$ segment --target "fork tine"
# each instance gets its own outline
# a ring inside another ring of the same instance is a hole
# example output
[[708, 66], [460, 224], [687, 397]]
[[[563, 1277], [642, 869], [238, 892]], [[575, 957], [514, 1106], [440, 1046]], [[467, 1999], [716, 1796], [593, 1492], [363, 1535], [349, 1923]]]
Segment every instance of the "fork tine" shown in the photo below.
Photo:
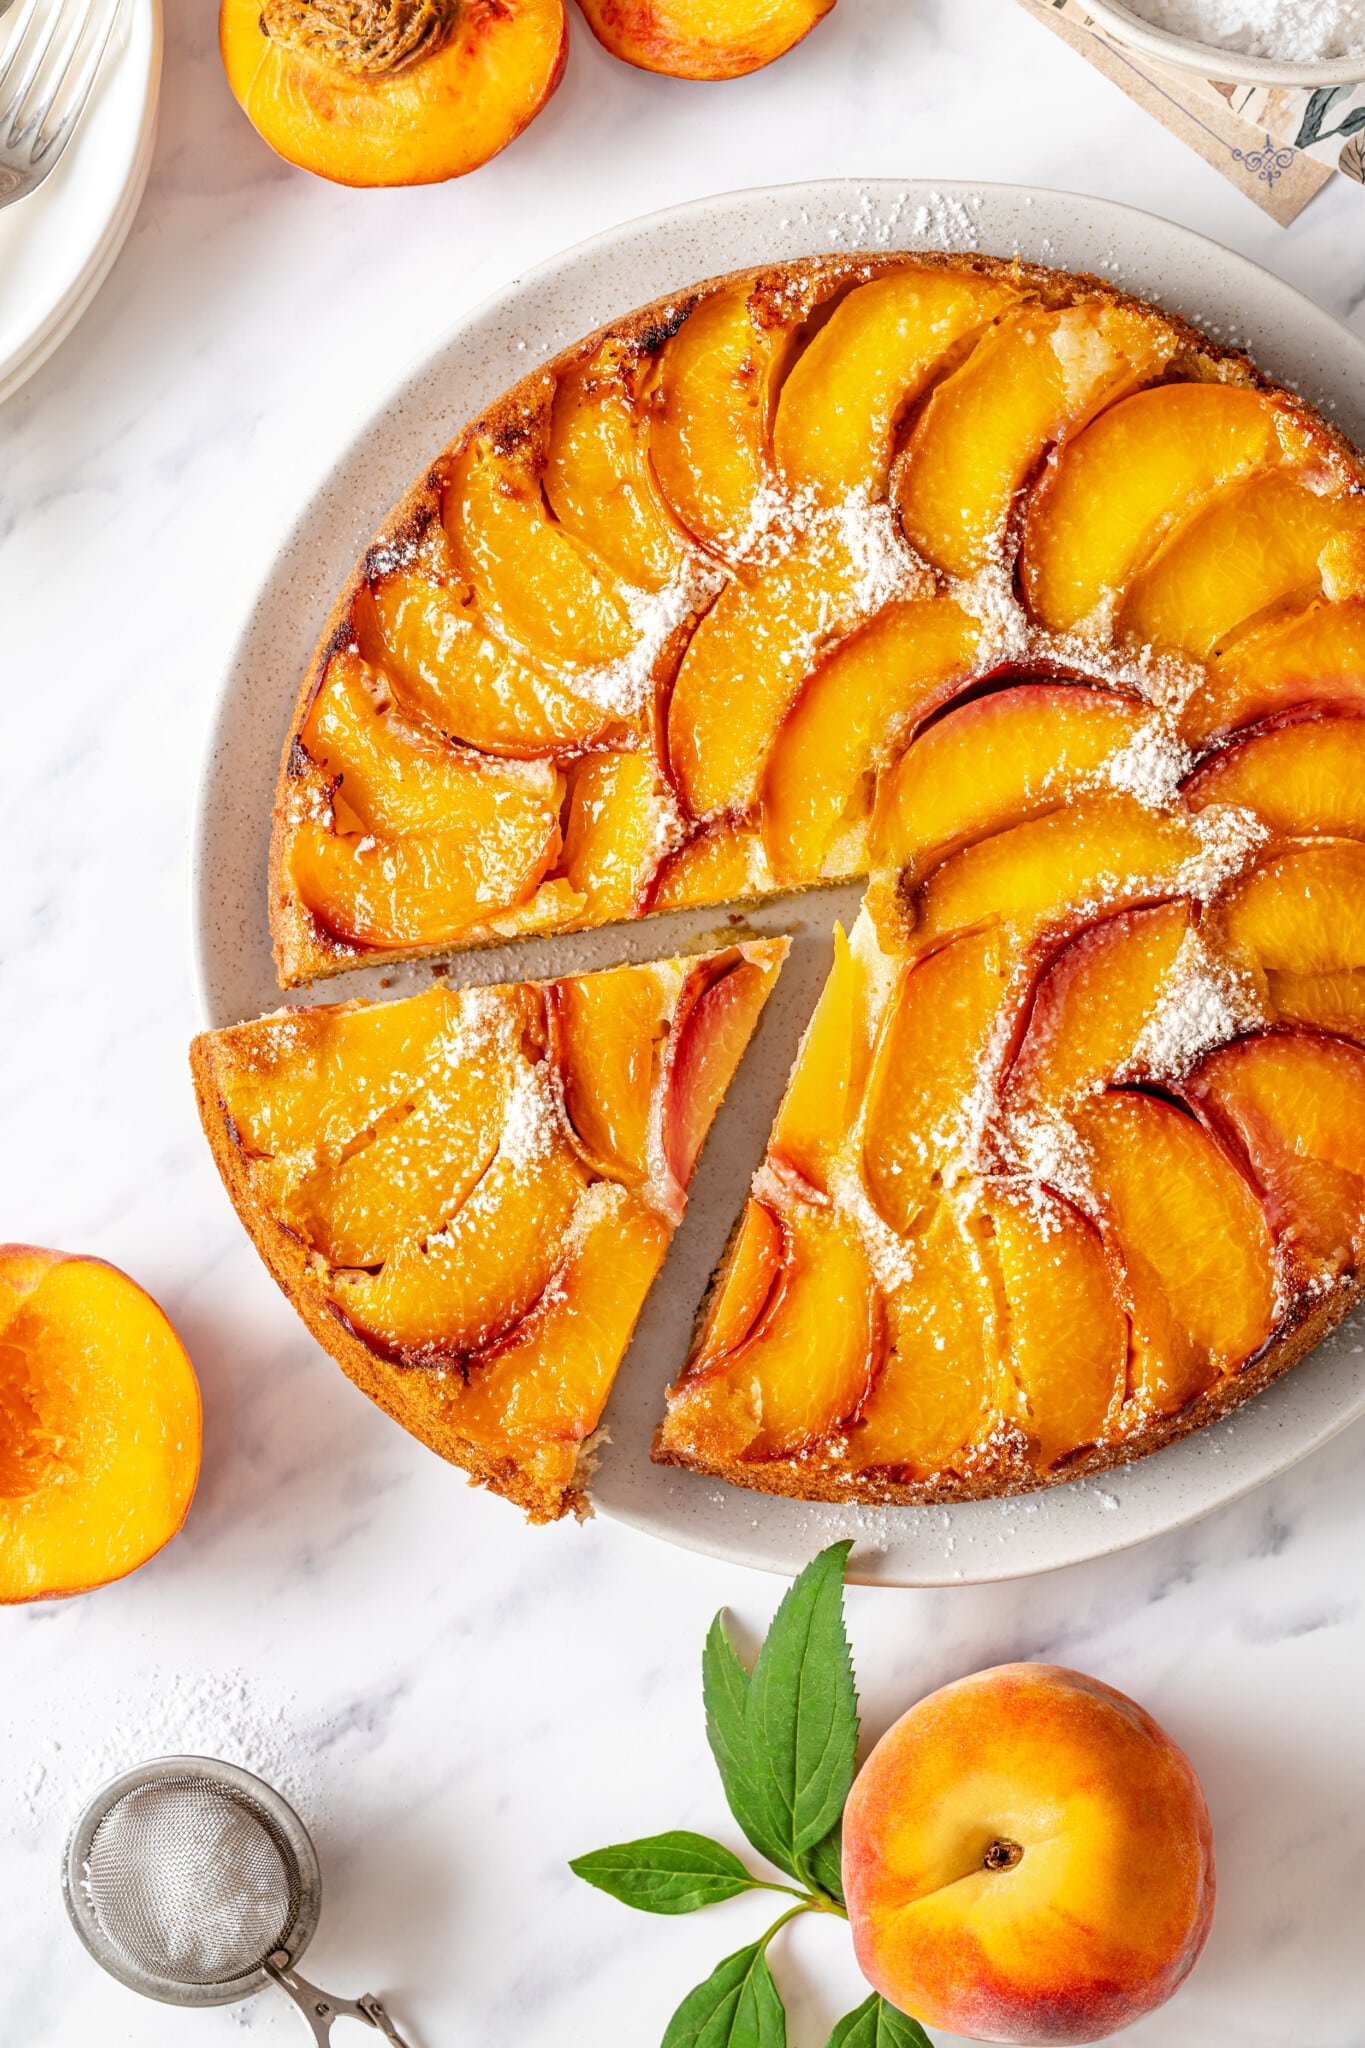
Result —
[[[0, 93], [4, 90], [15, 64], [23, 51], [37, 12], [38, 0], [27, 0], [27, 4], [23, 6], [17, 26], [5, 57], [0, 63]], [[5, 115], [9, 105], [7, 101], [0, 109], [0, 119]]]
[[[37, 133], [81, 43], [87, 29], [93, 0], [57, 0], [53, 19], [42, 50], [28, 68], [27, 75], [15, 91], [10, 108], [10, 127], [3, 140], [11, 151], [36, 140]], [[69, 26], [75, 15], [75, 29]]]
[[[45, 175], [55, 165], [86, 105], [123, 6], [123, 0], [103, 0], [102, 16], [96, 13], [96, 0], [89, 0], [80, 36], [77, 38], [37, 120], [32, 155], [33, 164], [43, 163]], [[72, 80], [72, 69], [82, 41], [88, 43], [84, 57]], [[55, 109], [58, 115], [54, 126], [47, 131], [47, 121]]]

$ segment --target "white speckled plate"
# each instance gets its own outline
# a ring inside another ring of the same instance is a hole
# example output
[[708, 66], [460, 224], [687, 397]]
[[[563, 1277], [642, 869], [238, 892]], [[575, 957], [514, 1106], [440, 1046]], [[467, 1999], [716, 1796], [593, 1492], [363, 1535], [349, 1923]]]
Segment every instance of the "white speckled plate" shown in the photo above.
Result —
[[[193, 878], [196, 968], [204, 1021], [216, 1027], [279, 1006], [266, 929], [266, 849], [277, 759], [300, 675], [334, 591], [413, 474], [474, 412], [530, 367], [608, 318], [718, 271], [833, 249], [970, 246], [1102, 273], [1183, 313], [1221, 339], [1243, 341], [1266, 370], [1302, 388], [1365, 443], [1365, 345], [1284, 283], [1188, 230], [1103, 200], [1017, 188], [833, 181], [720, 196], [618, 227], [517, 280], [439, 341], [350, 442], [300, 514], [246, 620], [228, 666], [203, 775]], [[608, 1412], [609, 1437], [594, 1489], [600, 1511], [672, 1541], [758, 1567], [790, 1573], [838, 1534], [855, 1536], [854, 1575], [871, 1582], [911, 1586], [1002, 1579], [1093, 1558], [1179, 1526], [1233, 1499], [1295, 1462], [1365, 1411], [1365, 1345], [1356, 1320], [1237, 1417], [1119, 1473], [1020, 1499], [931, 1509], [847, 1510], [767, 1498], [649, 1463], [648, 1445], [665, 1385], [683, 1359], [695, 1310], [756, 1163], [803, 1023], [827, 965], [833, 916], [848, 918], [859, 892], [841, 889], [755, 915], [758, 928], [797, 932], [790, 963], [695, 1178], [689, 1213], [646, 1310]], [[659, 953], [717, 920], [683, 915], [623, 929], [502, 948], [459, 961], [456, 978], [491, 981]], [[376, 990], [376, 970], [316, 991], [316, 1000]], [[422, 986], [425, 969], [392, 970], [394, 988]]]

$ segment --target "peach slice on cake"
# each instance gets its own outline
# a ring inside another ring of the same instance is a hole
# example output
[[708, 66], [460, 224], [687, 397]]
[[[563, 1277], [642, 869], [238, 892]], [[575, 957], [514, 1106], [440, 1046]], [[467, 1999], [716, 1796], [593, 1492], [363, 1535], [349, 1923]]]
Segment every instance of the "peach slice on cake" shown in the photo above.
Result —
[[1219, 923], [1234, 954], [1263, 979], [1270, 1014], [1280, 1021], [1301, 1023], [1365, 1040], [1365, 846], [1354, 840], [1323, 840], [1299, 844], [1262, 861], [1228, 894], [1218, 909]]
[[0, 1245], [0, 1604], [67, 1596], [111, 1583], [142, 1566], [177, 1534], [189, 1509], [200, 1465], [201, 1403], [195, 1374], [181, 1341], [158, 1305], [128, 1275], [98, 1259], [16, 1244]]
[[752, 73], [776, 60], [797, 44], [835, 6], [833, 0], [711, 0], [579, 0], [593, 34], [611, 54], [643, 70], [689, 80], [724, 80]]
[[758, 1461], [791, 1456], [843, 1426], [862, 1406], [881, 1358], [885, 1340], [883, 1304], [862, 1242], [853, 1227], [798, 1198], [787, 1198], [777, 1210], [770, 1201], [762, 1204], [781, 1236], [780, 1261], [756, 1321], [732, 1348], [717, 1349], [740, 1324], [739, 1299], [752, 1299], [767, 1268], [764, 1224], [744, 1226], [757, 1242], [741, 1239], [740, 1278], [734, 1287], [723, 1281], [721, 1301], [706, 1325], [702, 1345], [671, 1394], [668, 1412], [655, 1441], [654, 1456], [668, 1463], [681, 1454], [686, 1462]]
[[948, 710], [918, 735], [880, 782], [872, 833], [873, 855], [879, 867], [892, 867], [905, 879], [964, 846], [1045, 811], [1059, 809], [1080, 790], [1102, 785], [1104, 765], [1138, 739], [1152, 719], [1142, 705], [1117, 693], [1064, 683], [1020, 682]]
[[[687, 1177], [779, 969], [784, 942], [754, 942], [696, 959], [622, 967], [557, 983], [429, 992], [395, 1003], [324, 1006], [203, 1035], [192, 1050], [201, 1114], [229, 1190], [263, 1258], [322, 1343], [365, 1391], [418, 1437], [541, 1520], [586, 1508], [584, 1450], [683, 1205]], [[386, 1048], [404, 1085], [384, 1078]], [[310, 1123], [309, 1102], [328, 1111]]]
[[663, 911], [744, 900], [766, 892], [769, 880], [763, 846], [756, 830], [723, 817], [702, 828], [693, 829], [683, 843], [661, 857], [643, 900], [650, 911]]
[[908, 441], [897, 494], [905, 535], [929, 561], [955, 575], [968, 576], [986, 566], [1002, 537], [1017, 492], [1050, 447], [1120, 393], [1157, 375], [1177, 347], [1174, 329], [1147, 310], [1083, 302], [1056, 310], [1029, 304], [1001, 318], [957, 370], [934, 389]]
[[870, 926], [860, 918], [852, 945], [840, 926], [835, 926], [833, 964], [803, 1037], [770, 1140], [770, 1155], [816, 1190], [825, 1190], [831, 1165], [856, 1121], [869, 1063], [873, 1007], [868, 950]]
[[972, 674], [980, 641], [979, 625], [949, 599], [929, 599], [891, 606], [824, 657], [781, 724], [768, 751], [760, 798], [761, 829], [770, 867], [777, 880], [809, 881], [830, 864], [842, 873], [860, 872], [866, 865], [866, 835], [876, 771], [891, 745], [948, 690]]
[[1275, 1233], [1309, 1269], [1314, 1280], [1334, 1280], [1358, 1267], [1365, 1256], [1365, 1049], [1304, 1031], [1275, 1031], [1229, 1044], [1207, 1057], [1191, 1080], [1190, 1092], [1239, 1146], [1261, 1191]]
[[901, 420], [934, 379], [1021, 295], [1011, 283], [966, 272], [909, 266], [860, 284], [841, 299], [798, 358], [782, 387], [773, 426], [773, 451], [779, 473], [789, 485], [833, 499], [858, 490], [880, 495], [885, 489]]
[[1249, 1182], [1200, 1121], [1161, 1098], [1117, 1091], [1096, 1099], [1076, 1111], [1076, 1125], [1089, 1152], [1096, 1216], [1116, 1267], [1133, 1322], [1135, 1395], [1148, 1413], [1175, 1414], [1226, 1374], [1238, 1371], [1269, 1337], [1277, 1319], [1272, 1242], [1263, 1208]]
[[660, 862], [680, 833], [675, 803], [651, 753], [638, 751], [589, 753], [571, 770], [569, 803], [560, 865], [563, 876], [584, 904], [585, 921], [596, 923], [640, 913]]
[[559, 377], [553, 405], [543, 480], [544, 495], [556, 519], [629, 584], [648, 591], [661, 591], [680, 573], [687, 553], [685, 538], [660, 501], [649, 465], [647, 415], [641, 400], [643, 373], [639, 352], [610, 339]]
[[1359, 707], [1365, 703], [1365, 600], [1326, 603], [1321, 599], [1237, 637], [1228, 648], [1215, 650], [1205, 673], [1178, 711], [1179, 732], [1186, 743], [1197, 747], [1236, 729], [1304, 705], [1320, 703]]
[[1246, 385], [1196, 382], [1161, 384], [1120, 399], [1062, 447], [1030, 495], [1020, 552], [1021, 587], [1030, 612], [1041, 624], [1059, 632], [1077, 629], [1104, 611], [1163, 539], [1225, 485], [1273, 465], [1283, 455], [1278, 430], [1285, 421], [1284, 401]]
[[1319, 834], [1353, 837], [1365, 837], [1365, 705], [1360, 712], [1321, 713], [1288, 722], [1233, 743], [1204, 762], [1184, 786], [1185, 801], [1194, 810], [1218, 803], [1242, 806], [1254, 812], [1274, 834], [1287, 837]]
[[219, 45], [231, 90], [259, 133], [285, 159], [330, 180], [353, 186], [393, 186], [438, 182], [465, 174], [497, 154], [529, 124], [559, 83], [567, 53], [567, 23], [563, 0], [377, 0], [349, 6], [310, 4], [310, 0], [220, 0]]

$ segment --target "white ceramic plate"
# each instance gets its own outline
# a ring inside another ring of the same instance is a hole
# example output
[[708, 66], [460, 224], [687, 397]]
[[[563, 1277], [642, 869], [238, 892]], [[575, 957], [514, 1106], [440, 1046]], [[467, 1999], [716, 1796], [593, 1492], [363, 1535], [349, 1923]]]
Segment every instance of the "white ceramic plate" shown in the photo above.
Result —
[[[193, 879], [196, 965], [203, 1019], [216, 1027], [279, 1006], [266, 931], [266, 848], [278, 755], [302, 670], [332, 595], [412, 475], [473, 413], [538, 361], [607, 319], [715, 272], [827, 250], [972, 246], [1105, 273], [1249, 348], [1267, 370], [1309, 392], [1359, 441], [1365, 440], [1365, 345], [1282, 282], [1188, 230], [1106, 201], [1042, 191], [833, 181], [720, 196], [625, 225], [571, 251], [509, 286], [440, 341], [355, 436], [299, 516], [248, 616], [228, 666], [203, 776]], [[928, 1509], [848, 1510], [772, 1499], [650, 1464], [647, 1449], [665, 1385], [683, 1359], [696, 1307], [757, 1161], [803, 1023], [828, 962], [833, 915], [848, 917], [859, 891], [836, 890], [753, 916], [760, 929], [797, 931], [791, 960], [697, 1172], [687, 1218], [648, 1305], [607, 1415], [610, 1435], [593, 1489], [600, 1511], [672, 1541], [785, 1573], [842, 1533], [856, 1537], [855, 1576], [908, 1586], [1001, 1579], [1093, 1558], [1186, 1523], [1280, 1472], [1365, 1411], [1362, 1324], [1349, 1325], [1240, 1415], [1119, 1473], [1011, 1501]], [[715, 913], [501, 948], [456, 962], [455, 979], [490, 981], [666, 952], [674, 939], [715, 928]], [[377, 989], [377, 969], [314, 991], [315, 1001]], [[426, 969], [387, 970], [392, 988], [423, 986]]]
[[86, 113], [55, 171], [36, 192], [0, 211], [0, 401], [9, 396], [44, 362], [81, 317], [107, 275], [129, 231], [145, 185], [153, 151], [162, 53], [161, 0], [127, 0]]

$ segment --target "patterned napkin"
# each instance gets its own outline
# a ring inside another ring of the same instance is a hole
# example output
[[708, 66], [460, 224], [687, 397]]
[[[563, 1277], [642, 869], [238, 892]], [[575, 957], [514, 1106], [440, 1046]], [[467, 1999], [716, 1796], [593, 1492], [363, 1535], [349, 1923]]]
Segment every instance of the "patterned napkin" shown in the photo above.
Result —
[[1314, 89], [1270, 87], [1207, 80], [1156, 62], [1121, 45], [1091, 21], [1080, 0], [1020, 0], [1026, 8], [1284, 226], [1288, 224], [1336, 172], [1365, 185], [1365, 84]]

